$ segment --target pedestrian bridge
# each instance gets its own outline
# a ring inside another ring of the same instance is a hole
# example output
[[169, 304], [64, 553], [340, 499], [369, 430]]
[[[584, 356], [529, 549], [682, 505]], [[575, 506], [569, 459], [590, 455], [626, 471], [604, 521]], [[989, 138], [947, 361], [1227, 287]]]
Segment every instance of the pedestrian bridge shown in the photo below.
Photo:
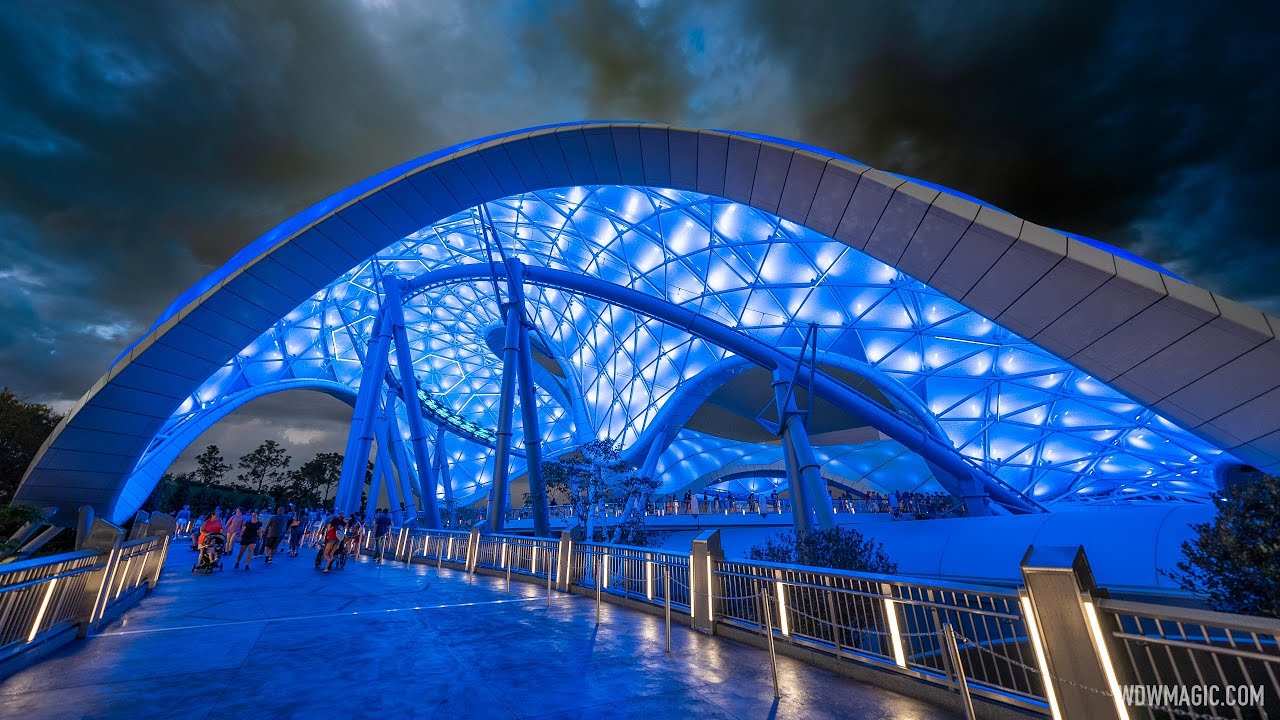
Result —
[[687, 622], [672, 624], [671, 653], [666, 652], [663, 618], [605, 602], [597, 619], [594, 598], [547, 590], [543, 583], [507, 582], [504, 575], [471, 574], [455, 567], [362, 559], [325, 575], [315, 572], [311, 548], [295, 559], [282, 554], [270, 565], [255, 563], [251, 571], [226, 569], [208, 576], [189, 572], [195, 555], [183, 541], [173, 543], [154, 590], [112, 622], [0, 681], [0, 718], [188, 718], [221, 717], [322, 718], [371, 713], [394, 718], [668, 718], [950, 718], [950, 711], [786, 657], [777, 658], [782, 698], [775, 700], [767, 650], [690, 630]]
[[1182, 685], [1191, 676], [1204, 687], [1249, 688], [1258, 711], [1280, 699], [1280, 621], [1118, 599], [1095, 584], [1083, 548], [1031, 547], [1022, 563], [1022, 587], [998, 587], [724, 557], [718, 529], [700, 532], [687, 552], [471, 531], [396, 528], [380, 547], [366, 537], [361, 556], [327, 575], [315, 571], [313, 549], [249, 569], [192, 574], [195, 554], [164, 515], [135, 523], [130, 541], [111, 523], [83, 521], [76, 552], [0, 565], [0, 718], [222, 717], [250, 712], [312, 719], [378, 709], [404, 717], [532, 718], [581, 717], [1012, 718], [1257, 717], [1225, 704], [1129, 713], [1124, 688]]

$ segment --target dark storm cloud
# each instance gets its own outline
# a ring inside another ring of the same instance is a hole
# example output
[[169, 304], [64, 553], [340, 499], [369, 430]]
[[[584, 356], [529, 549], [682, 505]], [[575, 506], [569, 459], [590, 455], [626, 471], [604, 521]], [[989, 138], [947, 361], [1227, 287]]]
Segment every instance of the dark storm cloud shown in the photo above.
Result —
[[[1273, 279], [1280, 271], [1280, 249], [1269, 211], [1277, 184], [1280, 46], [1275, 6], [1128, 2], [889, 3], [879, 2], [572, 2], [182, 2], [76, 3], [0, 4], [0, 313], [0, 382], [28, 396], [67, 403], [81, 394], [173, 298], [252, 239], [298, 209], [377, 171], [451, 143], [522, 126], [586, 118], [657, 120], [771, 133], [830, 147], [875, 166], [946, 184], [1033, 220], [1134, 249], [1219, 292], [1280, 310]], [[270, 403], [247, 407], [229, 427], [280, 426]]]
[[1280, 244], [1268, 199], [1280, 185], [1280, 71], [1280, 17], [1274, 4], [1249, 4], [1248, 12], [1213, 3], [1076, 2], [807, 4], [761, 2], [753, 4], [747, 22], [762, 33], [761, 54], [785, 62], [793, 79], [800, 132], [811, 142], [841, 150], [870, 164], [955, 187], [1039, 223], [1089, 235], [1138, 252], [1222, 293], [1280, 310], [1274, 279], [1280, 274]]
[[[432, 3], [367, 8], [348, 2], [202, 4], [137, 2], [118, 4], [9, 4], [0, 9], [0, 68], [0, 248], [13, 279], [0, 288], [0, 308], [11, 309], [9, 333], [35, 342], [4, 345], [6, 382], [23, 392], [50, 399], [76, 397], [174, 297], [253, 238], [295, 211], [367, 175], [420, 153], [508, 125], [501, 101], [482, 101], [475, 88], [494, 90], [503, 82], [504, 53], [474, 52], [463, 7]], [[85, 342], [104, 322], [123, 331], [93, 343]], [[542, 119], [536, 106], [518, 115]]]
[[560, 76], [572, 79], [576, 70], [585, 71], [585, 78], [579, 82], [588, 117], [603, 119], [638, 119], [673, 122], [688, 116], [687, 102], [692, 82], [686, 63], [686, 53], [694, 48], [695, 34], [686, 28], [685, 8], [678, 3], [654, 4], [649, 10], [631, 3], [584, 0], [552, 7], [546, 13], [531, 13], [523, 37], [532, 69], [546, 77]]
[[[228, 461], [235, 465], [241, 456], [250, 452], [265, 440], [273, 440], [283, 446], [292, 458], [291, 466], [295, 468], [322, 452], [343, 451], [350, 423], [351, 408], [343, 402], [318, 392], [291, 392], [267, 396], [254, 401], [229, 415], [202, 435], [186, 449], [173, 465], [173, 472], [187, 472], [195, 467], [194, 458], [210, 444], [218, 446]], [[236, 470], [229, 474], [234, 477]]]

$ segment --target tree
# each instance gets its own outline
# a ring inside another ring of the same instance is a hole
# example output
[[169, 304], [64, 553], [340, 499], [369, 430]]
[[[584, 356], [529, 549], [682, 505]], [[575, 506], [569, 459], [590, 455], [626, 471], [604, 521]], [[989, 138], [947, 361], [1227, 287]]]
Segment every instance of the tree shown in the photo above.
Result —
[[869, 573], [892, 574], [897, 572], [897, 565], [888, 556], [879, 542], [865, 537], [856, 529], [844, 527], [838, 527], [828, 530], [822, 530], [805, 533], [784, 533], [750, 549], [749, 554], [750, 559], [789, 564], [796, 564]]
[[[621, 457], [621, 446], [614, 444], [609, 437], [582, 444], [576, 452], [543, 463], [543, 474], [549, 494], [558, 494], [570, 505], [577, 523], [583, 527], [585, 539], [646, 546], [650, 539], [644, 527], [643, 503], [657, 486], [657, 482], [631, 472], [631, 466]], [[610, 525], [605, 513], [605, 504], [612, 500], [621, 501], [627, 509], [620, 521]]]
[[1217, 611], [1280, 618], [1280, 523], [1275, 522], [1280, 509], [1280, 478], [1258, 474], [1248, 480], [1231, 484], [1216, 501], [1218, 513], [1212, 521], [1191, 526], [1197, 537], [1182, 544], [1184, 559], [1177, 564], [1175, 572], [1168, 573], [1183, 589], [1206, 596], [1210, 606]]
[[227, 472], [233, 469], [231, 464], [225, 460], [218, 446], [211, 444], [200, 454], [195, 459], [198, 468], [194, 471], [194, 476], [202, 485], [216, 485], [222, 482]]
[[251, 453], [241, 456], [239, 466], [244, 472], [238, 476], [238, 481], [250, 488], [256, 488], [255, 492], [262, 494], [264, 487], [274, 488], [281, 484], [287, 473], [291, 458], [280, 445], [273, 440], [266, 440]]
[[0, 390], [0, 504], [11, 502], [24, 474], [41, 446], [63, 418], [46, 405], [22, 400], [6, 387]]
[[0, 560], [17, 552], [21, 548], [19, 543], [10, 541], [11, 536], [28, 522], [38, 524], [49, 518], [48, 514], [42, 509], [26, 505], [0, 505]]
[[[289, 474], [290, 482], [287, 488], [287, 493], [294, 501], [304, 505], [322, 504], [327, 507], [331, 488], [340, 479], [344, 456], [335, 452], [319, 454]], [[320, 492], [323, 488], [323, 501]]]

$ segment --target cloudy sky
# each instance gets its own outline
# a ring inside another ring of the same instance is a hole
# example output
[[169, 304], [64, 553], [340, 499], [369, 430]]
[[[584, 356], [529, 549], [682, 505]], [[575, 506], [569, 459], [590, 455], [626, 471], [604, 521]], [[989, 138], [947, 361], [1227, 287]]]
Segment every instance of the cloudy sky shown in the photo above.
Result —
[[[874, 166], [949, 185], [1039, 223], [1089, 235], [1137, 252], [1212, 290], [1280, 313], [1280, 230], [1270, 214], [1280, 180], [1280, 4], [1184, 2], [882, 2], [775, 0], [576, 2], [405, 0], [79, 3], [0, 2], [0, 315], [0, 382], [27, 397], [68, 408], [176, 295], [261, 233], [302, 207], [392, 164], [473, 137], [536, 124], [581, 119], [634, 119], [763, 132], [828, 147]], [[271, 436], [291, 447], [297, 460], [341, 445], [344, 409], [329, 397], [287, 394], [249, 405], [206, 436], [235, 456]]]

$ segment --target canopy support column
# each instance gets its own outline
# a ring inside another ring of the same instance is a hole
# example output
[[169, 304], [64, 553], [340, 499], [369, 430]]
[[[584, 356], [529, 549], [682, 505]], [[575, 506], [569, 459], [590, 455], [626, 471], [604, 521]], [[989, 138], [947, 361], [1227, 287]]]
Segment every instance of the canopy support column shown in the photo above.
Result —
[[437, 425], [435, 451], [433, 458], [433, 465], [438, 479], [443, 489], [445, 506], [451, 515], [456, 511], [452, 485], [449, 470], [445, 440], [446, 430], [443, 425]]
[[505, 514], [508, 503], [510, 452], [513, 432], [512, 427], [514, 407], [521, 319], [513, 303], [507, 302], [503, 306], [506, 322], [503, 355], [503, 371], [502, 375], [493, 483], [489, 494], [488, 513], [488, 527], [491, 532], [500, 533], [505, 529]]
[[821, 475], [820, 467], [809, 440], [803, 417], [795, 403], [790, 380], [781, 371], [775, 371], [773, 385], [779, 418], [779, 434], [783, 445], [791, 491], [791, 499], [797, 532], [808, 532], [814, 529], [829, 529], [835, 526], [833, 509]]
[[408, 343], [404, 320], [400, 281], [389, 277], [384, 283], [384, 296], [393, 331], [402, 398], [405, 403], [410, 432], [410, 441], [413, 448], [421, 489], [425, 526], [431, 530], [441, 527], [433, 476], [430, 470], [430, 458], [426, 443], [426, 429], [418, 396], [417, 380], [413, 369], [411, 349]]
[[366, 353], [352, 423], [345, 450], [343, 466], [335, 496], [335, 507], [341, 512], [351, 512], [355, 510], [366, 478], [375, 421], [387, 366], [387, 359], [392, 333], [385, 299], [374, 323], [374, 336]]
[[395, 407], [397, 395], [394, 390], [388, 390], [387, 403], [382, 430], [378, 437], [379, 447], [385, 447], [388, 454], [388, 467], [395, 471], [395, 476], [408, 512], [412, 513], [412, 518], [421, 520], [426, 510], [422, 492], [415, 469], [409, 461], [395, 412]]
[[386, 428], [385, 436], [393, 467], [397, 470], [406, 499], [411, 496], [419, 498], [415, 510], [425, 512], [424, 492], [414, 464], [410, 461], [408, 453], [395, 411], [396, 399], [400, 396], [393, 390], [389, 389], [387, 395]]
[[401, 508], [409, 509], [409, 503], [403, 494], [403, 490], [393, 471], [391, 454], [385, 441], [386, 435], [385, 423], [380, 422], [378, 446], [374, 461], [375, 468], [373, 481], [369, 497], [369, 504], [377, 505], [378, 497], [374, 490], [377, 486], [380, 478], [386, 487], [393, 520], [398, 525], [402, 525], [405, 519], [405, 510]]
[[509, 287], [509, 297], [513, 300], [507, 313], [514, 314], [518, 325], [517, 350], [517, 368], [529, 491], [532, 507], [534, 535], [540, 537], [548, 537], [550, 530], [547, 489], [541, 470], [541, 434], [538, 411], [535, 402], [531, 349], [529, 338], [529, 326], [525, 321], [526, 314], [524, 301], [523, 266], [519, 260], [513, 259], [507, 263]]

